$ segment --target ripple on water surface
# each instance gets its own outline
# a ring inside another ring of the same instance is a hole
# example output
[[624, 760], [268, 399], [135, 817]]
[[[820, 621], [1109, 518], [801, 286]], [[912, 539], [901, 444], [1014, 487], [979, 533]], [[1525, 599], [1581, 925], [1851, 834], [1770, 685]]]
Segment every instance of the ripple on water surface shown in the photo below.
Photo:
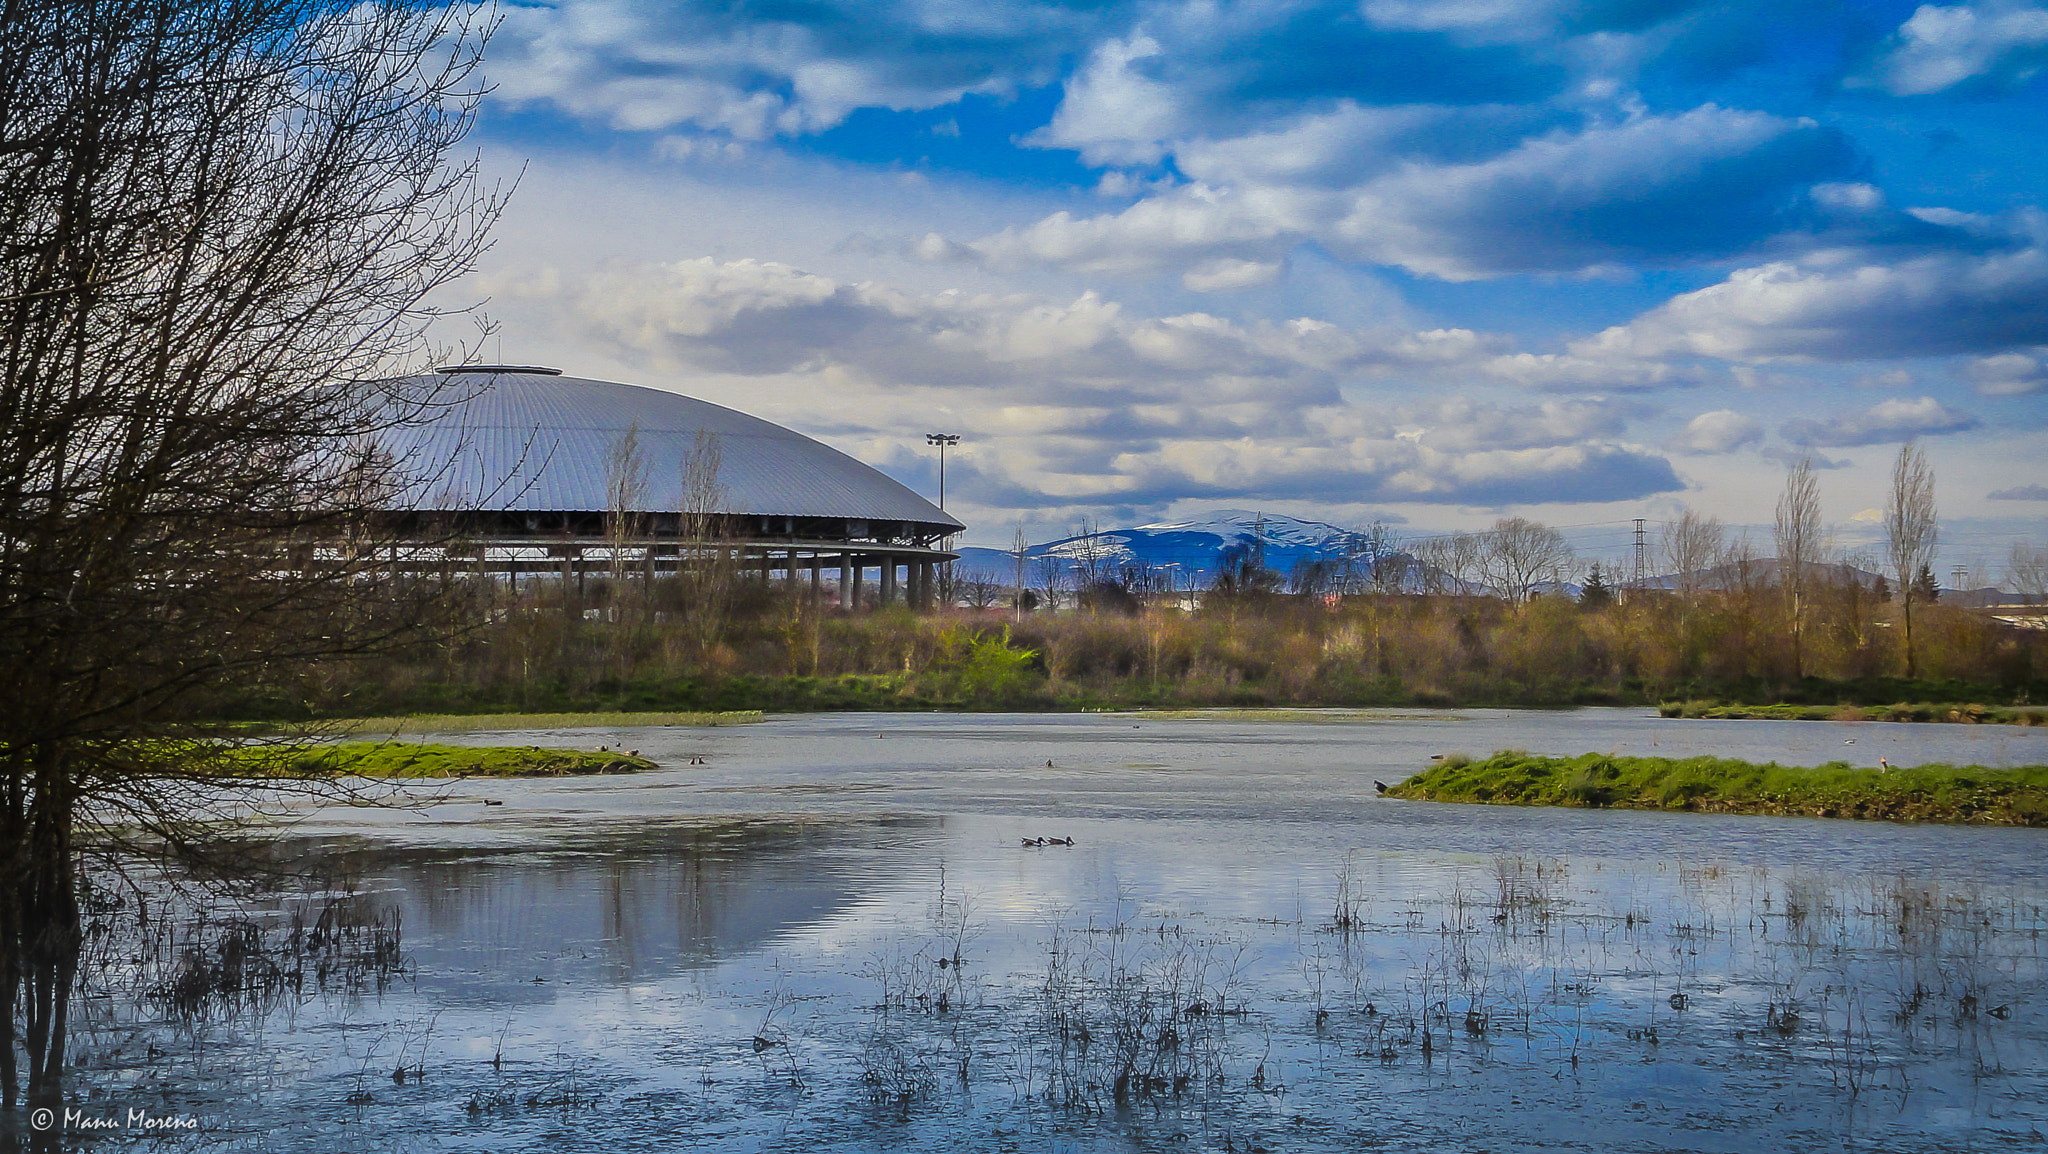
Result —
[[1448, 749], [1702, 753], [1812, 763], [1851, 749], [1858, 761], [2048, 761], [2048, 735], [1898, 726], [1814, 724], [1682, 722], [1607, 709], [1562, 715], [1475, 711], [1328, 723], [1029, 717], [805, 717], [740, 729], [520, 734], [520, 743], [625, 744], [669, 767], [634, 778], [465, 783], [419, 814], [313, 814], [289, 850], [346, 875], [402, 928], [407, 969], [382, 988], [302, 995], [263, 1015], [221, 1013], [164, 1037], [170, 1056], [138, 1061], [110, 1017], [81, 1078], [115, 1102], [142, 1085], [208, 1119], [214, 1137], [253, 1148], [526, 1149], [807, 1149], [1045, 1149], [1928, 1150], [2038, 1143], [2048, 1127], [2048, 1003], [2041, 831], [1391, 803], [1372, 791]]

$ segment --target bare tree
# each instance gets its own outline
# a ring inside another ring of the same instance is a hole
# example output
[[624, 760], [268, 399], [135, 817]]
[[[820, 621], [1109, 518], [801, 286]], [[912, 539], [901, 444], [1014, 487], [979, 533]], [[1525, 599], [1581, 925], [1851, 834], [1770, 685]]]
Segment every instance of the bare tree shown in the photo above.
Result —
[[1481, 582], [1481, 564], [1486, 548], [1485, 534], [1457, 532], [1448, 535], [1425, 539], [1415, 544], [1414, 554], [1422, 569], [1424, 592], [1463, 594], [1469, 592], [1469, 587]]
[[1376, 520], [1361, 532], [1350, 536], [1345, 571], [1340, 582], [1346, 592], [1362, 589], [1380, 593], [1397, 592], [1403, 588], [1408, 576], [1408, 559], [1400, 553], [1398, 537], [1382, 522]]
[[607, 510], [604, 524], [613, 583], [612, 596], [613, 617], [623, 619], [629, 598], [627, 591], [631, 571], [628, 559], [639, 553], [643, 578], [650, 575], [651, 548], [646, 510], [649, 506], [650, 485], [646, 455], [641, 446], [636, 419], [612, 446], [606, 457]]
[[1073, 578], [1070, 566], [1066, 559], [1048, 552], [1035, 559], [1037, 583], [1036, 590], [1039, 594], [1041, 603], [1048, 612], [1057, 612], [1065, 603]]
[[721, 641], [737, 583], [738, 560], [726, 529], [727, 491], [720, 480], [723, 450], [712, 431], [700, 428], [682, 463], [677, 574], [676, 578], [683, 632], [700, 659], [710, 653]]
[[982, 571], [971, 571], [958, 579], [958, 597], [969, 607], [976, 610], [985, 610], [1002, 602], [1005, 589], [1001, 581], [993, 575]]
[[1478, 563], [1480, 579], [1499, 596], [1514, 602], [1525, 602], [1542, 586], [1562, 579], [1577, 566], [1575, 554], [1560, 532], [1540, 523], [1517, 517], [1500, 519], [1486, 534]]
[[1923, 452], [1910, 440], [1903, 444], [1894, 465], [1885, 513], [1887, 559], [1897, 586], [1902, 610], [1906, 677], [1913, 678], [1917, 670], [1913, 610], [1917, 598], [1915, 577], [1934, 560], [1938, 534], [1933, 472]]
[[1708, 571], [1721, 562], [1724, 546], [1725, 530], [1720, 518], [1704, 515], [1687, 506], [1676, 520], [1667, 523], [1663, 529], [1661, 545], [1665, 561], [1673, 573], [1679, 595], [1683, 603], [1689, 606], [1696, 604]]
[[1802, 457], [1788, 472], [1786, 486], [1777, 505], [1774, 526], [1774, 538], [1777, 554], [1779, 584], [1784, 597], [1793, 676], [1796, 680], [1804, 675], [1804, 630], [1812, 567], [1819, 561], [1823, 546], [1818, 489], [1810, 457]]
[[2036, 604], [2048, 603], [2048, 546], [2032, 546], [2017, 541], [2011, 547], [2007, 568], [2007, 583], [2026, 601]]
[[1017, 619], [1021, 621], [1025, 606], [1027, 586], [1028, 541], [1020, 522], [1015, 529], [1011, 554], [1014, 566], [1014, 603]]
[[390, 379], [423, 359], [429, 294], [471, 268], [500, 202], [453, 153], [472, 121], [480, 28], [475, 8], [250, 0], [230, 5], [81, 0], [0, 5], [0, 666], [8, 670], [9, 700], [0, 713], [0, 1042], [0, 1091], [14, 1104], [25, 1051], [29, 1097], [48, 1100], [60, 1093], [67, 1005], [79, 949], [78, 864], [87, 831], [97, 845], [137, 828], [192, 849], [235, 786], [277, 788], [279, 781], [244, 769], [219, 731], [193, 722], [236, 680], [325, 658], [375, 652], [422, 629], [400, 542], [377, 512], [398, 491], [376, 436], [434, 399]]

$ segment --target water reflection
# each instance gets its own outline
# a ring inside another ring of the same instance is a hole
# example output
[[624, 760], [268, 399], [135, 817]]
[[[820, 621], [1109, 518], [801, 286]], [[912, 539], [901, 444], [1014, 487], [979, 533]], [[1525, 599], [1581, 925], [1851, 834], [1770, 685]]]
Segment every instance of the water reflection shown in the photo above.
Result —
[[396, 849], [358, 844], [342, 849], [304, 840], [284, 847], [279, 863], [300, 872], [335, 871], [383, 898], [408, 928], [408, 948], [421, 986], [460, 1000], [526, 1002], [545, 996], [549, 983], [597, 981], [622, 983], [669, 975], [788, 941], [845, 913], [890, 872], [885, 855], [936, 840], [944, 826], [938, 818], [908, 817], [836, 822], [761, 819], [720, 823], [664, 822], [565, 831], [543, 850]]
[[[820, 719], [718, 734], [642, 731], [623, 742], [663, 759], [685, 747], [711, 761], [626, 780], [494, 783], [492, 808], [455, 792], [422, 814], [317, 815], [286, 855], [343, 874], [402, 921], [409, 976], [380, 995], [307, 996], [265, 1021], [158, 1027], [161, 1057], [103, 1047], [81, 1083], [111, 1102], [148, 1092], [209, 1119], [210, 1141], [254, 1149], [819, 1149], [1542, 1149], [1913, 1150], [2037, 1143], [2048, 1126], [2048, 889], [2038, 871], [2044, 833], [1797, 820], [1452, 807], [1379, 801], [1369, 780], [1464, 731], [1477, 749], [1514, 730], [1528, 745], [1692, 741], [1701, 732], [1608, 713], [1399, 719], [1363, 726], [1225, 724], [1172, 728], [1101, 718]], [[1819, 746], [1831, 726], [1791, 734]]]

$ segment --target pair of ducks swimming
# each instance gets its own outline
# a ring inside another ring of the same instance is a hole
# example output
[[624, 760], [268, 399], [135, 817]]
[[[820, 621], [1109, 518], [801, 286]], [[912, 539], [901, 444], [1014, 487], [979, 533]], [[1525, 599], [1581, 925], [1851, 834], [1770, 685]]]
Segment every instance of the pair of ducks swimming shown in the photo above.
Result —
[[1021, 842], [1024, 847], [1067, 846], [1072, 846], [1076, 844], [1072, 837], [1061, 838], [1057, 837], [1039, 837], [1035, 838], [1022, 838]]

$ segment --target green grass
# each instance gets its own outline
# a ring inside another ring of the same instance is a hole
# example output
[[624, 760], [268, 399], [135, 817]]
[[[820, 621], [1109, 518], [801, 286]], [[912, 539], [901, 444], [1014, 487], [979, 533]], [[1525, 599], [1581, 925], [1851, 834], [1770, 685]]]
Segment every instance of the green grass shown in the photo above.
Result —
[[1389, 789], [1388, 796], [1433, 801], [1542, 806], [1603, 807], [2048, 827], [2048, 765], [2002, 769], [1934, 764], [1885, 770], [1854, 767], [1840, 761], [1811, 769], [1710, 758], [1670, 759], [1589, 754], [1574, 758], [1543, 757], [1508, 749], [1479, 762], [1452, 758]]
[[1887, 705], [1729, 704], [1708, 700], [1666, 701], [1659, 706], [1660, 715], [1671, 718], [1921, 722], [1976, 724], [2048, 725], [2048, 709], [2040, 708], [1988, 706], [1977, 703], [1941, 702], [1895, 703]]
[[627, 753], [532, 747], [465, 747], [405, 742], [347, 742], [282, 752], [253, 747], [244, 752], [244, 759], [255, 771], [286, 776], [351, 775], [386, 778], [529, 777], [627, 773], [656, 768], [655, 762]]

